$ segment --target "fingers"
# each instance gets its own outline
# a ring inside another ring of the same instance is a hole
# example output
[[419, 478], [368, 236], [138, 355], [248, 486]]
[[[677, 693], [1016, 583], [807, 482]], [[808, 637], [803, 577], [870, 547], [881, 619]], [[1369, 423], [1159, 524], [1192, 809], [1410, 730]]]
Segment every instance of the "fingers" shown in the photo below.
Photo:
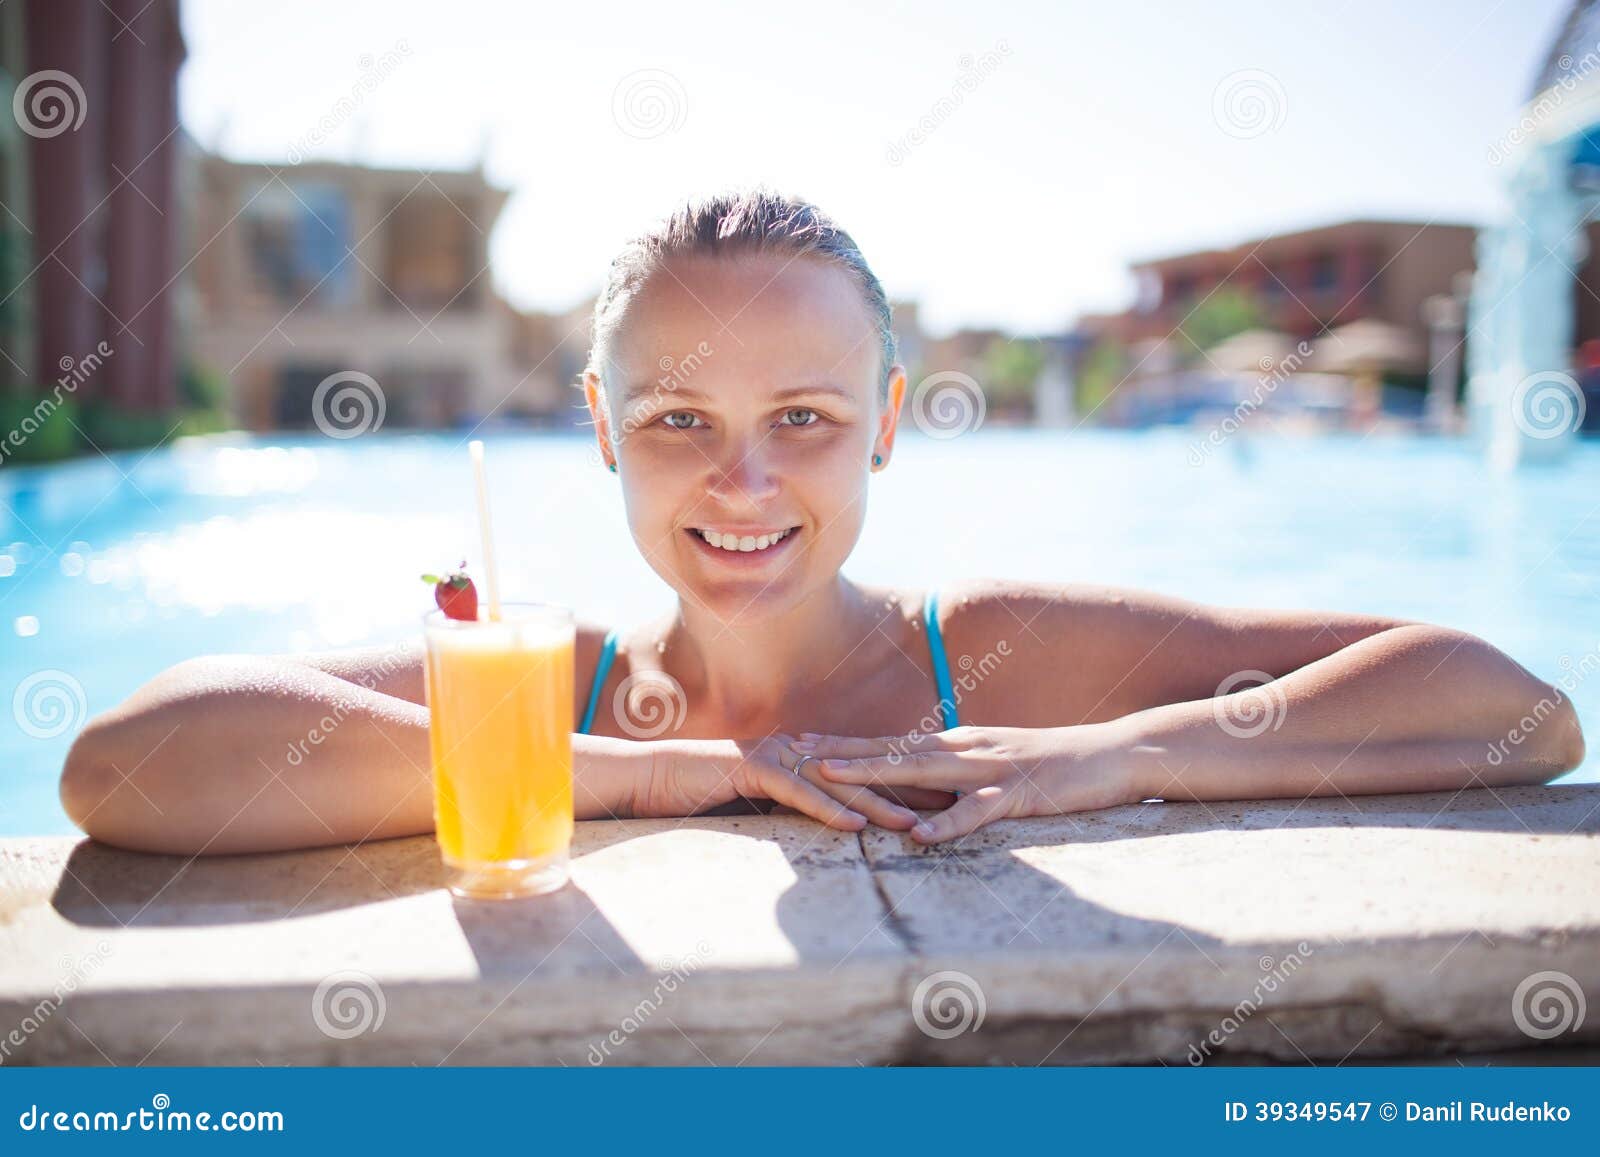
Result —
[[867, 817], [860, 812], [852, 810], [805, 779], [797, 777], [781, 767], [764, 765], [757, 772], [760, 794], [812, 817], [830, 828], [847, 831], [860, 831], [868, 822]]
[[803, 732], [800, 738], [789, 742], [790, 748], [797, 753], [814, 755], [820, 758], [855, 758], [944, 749], [948, 742], [938, 733], [912, 733], [907, 735], [870, 738], [852, 737]]
[[[908, 832], [920, 819], [915, 812], [891, 800], [869, 788], [838, 784], [824, 780], [814, 785], [845, 806], [862, 815], [877, 826]], [[817, 764], [811, 763], [802, 772], [802, 777], [813, 774]]]
[[791, 768], [791, 772], [878, 826], [903, 831], [913, 828], [919, 817], [914, 811], [868, 788], [831, 782], [820, 774], [821, 762], [815, 758], [802, 759]]
[[924, 819], [911, 829], [911, 836], [918, 843], [932, 845], [963, 836], [996, 819], [1003, 818], [1009, 814], [1010, 796], [1004, 788], [991, 785], [963, 796], [947, 809]]
[[909, 809], [932, 810], [942, 810], [950, 806], [957, 797], [953, 792], [925, 788], [905, 786], [894, 788], [881, 785], [871, 785], [870, 790]]
[[974, 764], [956, 752], [931, 751], [912, 755], [876, 756], [852, 759], [829, 758], [817, 765], [826, 778], [837, 783], [899, 787], [916, 787], [949, 791], [965, 790], [973, 786]]

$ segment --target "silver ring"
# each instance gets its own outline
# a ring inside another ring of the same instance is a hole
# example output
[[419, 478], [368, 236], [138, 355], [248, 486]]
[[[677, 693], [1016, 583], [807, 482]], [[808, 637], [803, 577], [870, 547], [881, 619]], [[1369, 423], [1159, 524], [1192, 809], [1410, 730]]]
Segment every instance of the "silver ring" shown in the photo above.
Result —
[[803, 764], [809, 760], [816, 760], [817, 757], [810, 755], [803, 755], [791, 769], [792, 774], [799, 778]]

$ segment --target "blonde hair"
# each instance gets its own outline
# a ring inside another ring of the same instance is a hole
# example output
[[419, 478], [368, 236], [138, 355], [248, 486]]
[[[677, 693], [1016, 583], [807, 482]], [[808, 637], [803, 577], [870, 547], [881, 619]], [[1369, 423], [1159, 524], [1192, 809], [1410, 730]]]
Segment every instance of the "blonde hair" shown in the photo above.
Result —
[[861, 291], [875, 322], [882, 360], [879, 385], [880, 397], [887, 398], [890, 371], [897, 359], [897, 343], [892, 327], [892, 311], [883, 289], [853, 239], [817, 206], [762, 188], [725, 192], [689, 201], [645, 233], [631, 239], [612, 262], [608, 277], [594, 307], [591, 347], [586, 371], [605, 384], [604, 368], [629, 301], [669, 259], [684, 256], [725, 256], [748, 252], [775, 253], [811, 257], [833, 264], [848, 273]]

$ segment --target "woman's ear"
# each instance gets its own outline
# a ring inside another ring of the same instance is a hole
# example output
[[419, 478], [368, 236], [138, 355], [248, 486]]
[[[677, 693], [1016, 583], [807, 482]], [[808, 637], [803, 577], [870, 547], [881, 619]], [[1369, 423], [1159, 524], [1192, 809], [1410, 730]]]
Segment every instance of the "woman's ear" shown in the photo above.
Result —
[[874, 445], [874, 465], [879, 468], [887, 464], [894, 442], [906, 384], [906, 373], [903, 365], [896, 364], [890, 368], [886, 402], [880, 418], [878, 433]]
[[609, 425], [609, 415], [603, 386], [598, 377], [593, 371], [585, 370], [583, 377], [583, 385], [586, 402], [596, 434], [600, 454], [604, 463], [609, 467], [614, 467], [614, 462]]

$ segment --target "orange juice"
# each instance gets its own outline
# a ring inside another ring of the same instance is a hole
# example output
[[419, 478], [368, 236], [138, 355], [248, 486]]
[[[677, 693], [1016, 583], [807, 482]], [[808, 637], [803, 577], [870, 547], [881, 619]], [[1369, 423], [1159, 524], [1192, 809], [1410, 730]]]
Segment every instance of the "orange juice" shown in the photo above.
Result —
[[444, 861], [455, 872], [451, 890], [464, 895], [520, 896], [554, 890], [566, 882], [568, 850], [574, 826], [571, 739], [573, 726], [574, 630], [569, 611], [535, 604], [505, 604], [500, 621], [489, 621], [482, 610], [478, 622], [451, 620], [438, 611], [425, 616], [426, 684], [435, 795], [436, 834]]

